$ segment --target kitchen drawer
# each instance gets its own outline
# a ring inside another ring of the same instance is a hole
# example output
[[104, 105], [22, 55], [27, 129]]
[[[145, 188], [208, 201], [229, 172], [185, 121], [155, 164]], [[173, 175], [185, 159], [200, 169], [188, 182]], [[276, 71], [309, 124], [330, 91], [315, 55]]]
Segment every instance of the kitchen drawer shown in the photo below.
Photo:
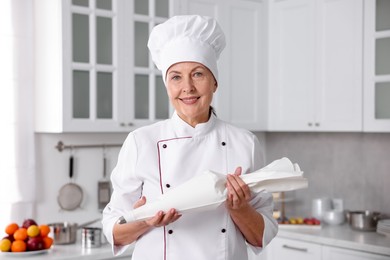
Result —
[[269, 253], [266, 260], [285, 260], [283, 259], [290, 260], [321, 260], [321, 245], [316, 244], [277, 237], [275, 237], [269, 245]]
[[322, 252], [323, 256], [322, 260], [390, 260], [390, 256], [386, 256], [382, 255], [369, 253], [365, 252], [340, 248], [327, 246], [322, 246]]

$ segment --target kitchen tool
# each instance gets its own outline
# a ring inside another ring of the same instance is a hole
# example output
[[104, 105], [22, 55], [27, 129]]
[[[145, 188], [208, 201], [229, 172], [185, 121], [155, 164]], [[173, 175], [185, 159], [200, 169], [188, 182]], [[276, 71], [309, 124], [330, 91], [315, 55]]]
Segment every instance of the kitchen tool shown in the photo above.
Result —
[[98, 209], [102, 211], [104, 208], [108, 203], [110, 199], [111, 191], [111, 184], [109, 180], [106, 176], [106, 162], [107, 160], [105, 154], [105, 150], [103, 150], [103, 179], [99, 180], [98, 183]]
[[83, 199], [83, 192], [82, 188], [78, 185], [72, 182], [73, 178], [73, 169], [74, 159], [72, 155], [71, 155], [69, 159], [69, 172], [70, 182], [62, 186], [59, 192], [57, 199], [59, 206], [64, 210], [71, 211], [76, 209], [80, 207], [80, 205]]
[[93, 227], [85, 227], [81, 229], [83, 230], [82, 231], [81, 235], [82, 239], [82, 247], [87, 248], [95, 248], [100, 247], [102, 243], [101, 242], [102, 230], [101, 228]]
[[340, 210], [331, 210], [323, 213], [323, 221], [328, 224], [331, 225], [339, 225], [345, 222], [345, 212]]
[[364, 231], [375, 231], [376, 229], [378, 220], [381, 218], [381, 214], [378, 212], [371, 211], [367, 210], [363, 211], [347, 211], [347, 218], [349, 221], [350, 227], [355, 230]]
[[92, 224], [100, 220], [101, 219], [97, 219], [78, 225], [77, 223], [63, 222], [52, 223], [48, 224], [51, 228], [51, 236], [54, 240], [54, 244], [60, 245], [65, 244], [72, 244], [76, 242], [77, 234], [77, 230], [81, 228], [83, 228]]
[[332, 209], [332, 200], [329, 198], [316, 198], [318, 199], [313, 199], [312, 204], [312, 216], [322, 221], [324, 212], [329, 211]]

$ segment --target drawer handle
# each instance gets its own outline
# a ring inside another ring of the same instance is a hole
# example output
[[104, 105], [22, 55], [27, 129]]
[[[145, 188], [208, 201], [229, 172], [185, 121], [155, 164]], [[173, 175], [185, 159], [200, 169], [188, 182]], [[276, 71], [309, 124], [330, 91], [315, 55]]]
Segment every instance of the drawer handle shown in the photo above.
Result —
[[288, 249], [297, 251], [306, 252], [308, 251], [307, 248], [305, 248], [293, 247], [288, 245], [284, 245], [281, 247]]

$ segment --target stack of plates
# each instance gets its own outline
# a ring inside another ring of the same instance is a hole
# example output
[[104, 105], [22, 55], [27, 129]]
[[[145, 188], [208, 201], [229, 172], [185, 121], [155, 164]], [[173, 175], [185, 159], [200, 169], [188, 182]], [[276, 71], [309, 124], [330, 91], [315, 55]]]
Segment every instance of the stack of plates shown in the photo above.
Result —
[[390, 219], [382, 219], [384, 220], [379, 220], [377, 224], [377, 233], [379, 233], [387, 236], [390, 237]]

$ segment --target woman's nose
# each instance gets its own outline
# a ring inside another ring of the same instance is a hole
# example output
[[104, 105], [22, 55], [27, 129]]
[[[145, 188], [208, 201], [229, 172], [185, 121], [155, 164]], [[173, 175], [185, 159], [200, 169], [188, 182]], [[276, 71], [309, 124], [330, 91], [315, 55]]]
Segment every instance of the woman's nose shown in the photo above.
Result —
[[192, 79], [190, 78], [188, 78], [185, 82], [184, 86], [183, 87], [183, 92], [188, 93], [190, 93], [194, 91], [195, 89], [194, 83]]

